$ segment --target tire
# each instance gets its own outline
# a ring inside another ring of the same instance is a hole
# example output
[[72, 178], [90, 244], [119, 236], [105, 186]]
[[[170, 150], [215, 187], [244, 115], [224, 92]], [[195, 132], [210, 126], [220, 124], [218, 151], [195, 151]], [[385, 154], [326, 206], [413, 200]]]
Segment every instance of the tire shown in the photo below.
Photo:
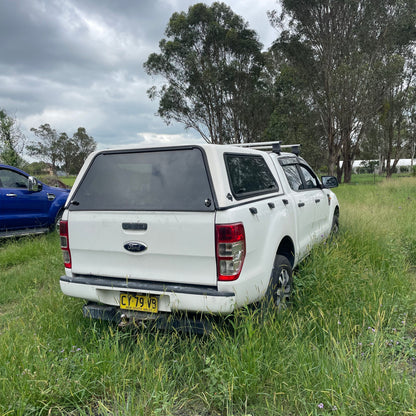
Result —
[[334, 236], [338, 234], [339, 232], [339, 216], [335, 213], [334, 215], [332, 224], [331, 229], [331, 235]]
[[280, 255], [276, 255], [271, 274], [269, 286], [265, 295], [265, 299], [272, 309], [282, 311], [288, 308], [290, 304], [289, 302], [293, 287], [293, 276], [291, 263], [289, 261], [285, 256]]
[[62, 209], [61, 211], [59, 211], [56, 217], [54, 222], [50, 227], [50, 232], [54, 232], [55, 231], [59, 236], [60, 232], [60, 222], [62, 218], [63, 213]]

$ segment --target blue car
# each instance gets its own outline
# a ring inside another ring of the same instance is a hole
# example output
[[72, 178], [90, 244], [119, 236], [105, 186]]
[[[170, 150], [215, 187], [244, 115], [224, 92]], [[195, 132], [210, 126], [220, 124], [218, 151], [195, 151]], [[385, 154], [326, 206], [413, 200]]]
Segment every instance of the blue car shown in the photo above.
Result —
[[0, 164], [0, 238], [43, 233], [56, 229], [59, 224], [67, 197], [69, 193], [69, 189], [58, 188], [49, 186], [41, 182], [18, 168]]

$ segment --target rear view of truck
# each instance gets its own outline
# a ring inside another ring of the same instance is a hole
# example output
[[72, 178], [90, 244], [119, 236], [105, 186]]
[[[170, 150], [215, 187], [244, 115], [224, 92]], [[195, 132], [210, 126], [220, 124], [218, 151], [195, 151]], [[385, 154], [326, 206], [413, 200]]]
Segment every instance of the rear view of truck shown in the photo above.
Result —
[[[84, 309], [84, 313], [100, 318], [109, 319], [116, 313], [114, 307], [119, 307], [126, 314], [170, 312], [175, 309], [193, 311], [207, 311], [227, 313], [233, 310], [234, 300], [233, 293], [220, 292], [217, 287], [217, 272], [216, 233], [221, 232], [215, 225], [215, 200], [205, 154], [200, 148], [190, 146], [177, 148], [157, 148], [129, 151], [99, 152], [89, 158], [70, 195], [61, 225], [61, 247], [64, 255], [65, 275], [61, 277], [61, 289], [65, 294], [85, 299], [90, 302]], [[233, 273], [234, 262], [225, 273]], [[230, 256], [241, 256], [238, 250]], [[226, 229], [232, 233], [239, 232]]]
[[281, 153], [279, 144], [271, 153], [256, 149], [233, 146], [205, 144], [200, 146], [146, 147], [96, 152], [89, 157], [80, 173], [68, 198], [60, 226], [61, 242], [66, 274], [60, 278], [61, 289], [67, 295], [85, 299], [84, 314], [96, 318], [115, 320], [126, 319], [153, 320], [175, 311], [227, 314], [238, 308], [264, 299], [269, 300], [278, 308], [283, 307], [290, 295], [292, 284], [292, 270], [308, 253], [313, 245], [326, 238], [338, 222], [339, 208], [335, 194], [321, 183], [310, 167], [295, 153]]

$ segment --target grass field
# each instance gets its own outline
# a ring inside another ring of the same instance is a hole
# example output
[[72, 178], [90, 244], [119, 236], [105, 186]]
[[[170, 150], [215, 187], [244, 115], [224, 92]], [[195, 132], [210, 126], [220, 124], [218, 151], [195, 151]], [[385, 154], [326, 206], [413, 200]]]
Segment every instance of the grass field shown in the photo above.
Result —
[[68, 186], [72, 187], [75, 181], [76, 177], [77, 176], [69, 176], [67, 177], [63, 177], [59, 179]]
[[344, 185], [336, 190], [341, 204], [341, 233], [336, 240], [318, 247], [296, 273], [296, 289], [293, 306], [290, 310], [262, 318], [250, 308], [215, 324], [212, 332], [206, 336], [150, 331], [146, 329], [121, 331], [112, 325], [83, 319], [81, 309], [83, 301], [62, 296], [59, 287], [59, 277], [63, 272], [58, 236], [53, 235], [2, 242], [0, 250], [0, 415], [210, 415], [416, 415], [415, 279], [416, 275], [416, 178], [405, 178], [373, 184]]

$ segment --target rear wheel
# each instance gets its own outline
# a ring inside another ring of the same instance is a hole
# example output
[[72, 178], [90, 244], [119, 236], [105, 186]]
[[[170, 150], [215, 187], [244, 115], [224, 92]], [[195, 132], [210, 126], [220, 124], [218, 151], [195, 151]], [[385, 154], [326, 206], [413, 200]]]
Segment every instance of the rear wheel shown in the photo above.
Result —
[[63, 213], [62, 209], [61, 211], [59, 211], [55, 219], [54, 224], [53, 223], [50, 227], [50, 231], [52, 232], [56, 231], [58, 234], [59, 236], [60, 230], [60, 224], [62, 217]]
[[266, 295], [266, 301], [270, 303], [272, 307], [280, 311], [285, 309], [289, 306], [290, 296], [292, 292], [293, 286], [292, 266], [288, 259], [284, 256], [280, 255], [276, 255], [274, 262], [269, 285]]

